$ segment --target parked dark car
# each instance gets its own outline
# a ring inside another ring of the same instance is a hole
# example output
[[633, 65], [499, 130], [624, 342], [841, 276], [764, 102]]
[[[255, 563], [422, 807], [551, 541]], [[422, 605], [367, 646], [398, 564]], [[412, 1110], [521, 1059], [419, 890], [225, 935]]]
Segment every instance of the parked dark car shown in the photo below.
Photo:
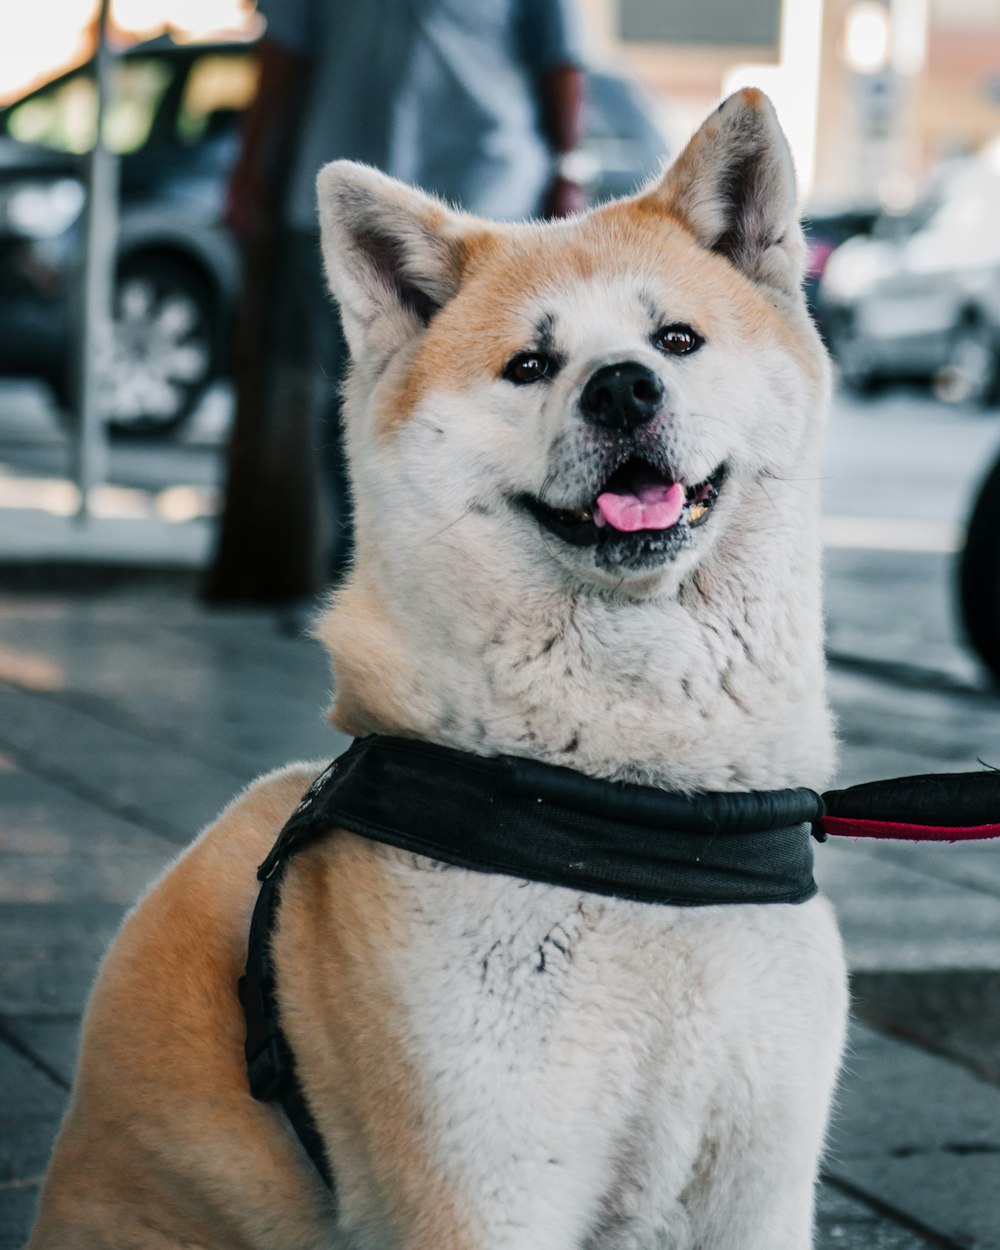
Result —
[[[180, 45], [164, 39], [134, 47], [118, 62], [105, 131], [110, 146], [120, 153], [120, 236], [112, 356], [100, 371], [103, 410], [112, 428], [140, 432], [169, 429], [184, 420], [225, 364], [229, 321], [239, 282], [238, 253], [220, 222], [225, 172], [235, 153], [240, 113], [255, 91], [256, 63], [251, 45], [243, 43]], [[65, 409], [71, 392], [71, 354], [82, 249], [82, 159], [93, 143], [96, 122], [95, 83], [83, 65], [36, 89], [0, 112], [0, 373], [34, 376], [49, 382]]]
[[[112, 430], [137, 433], [164, 432], [180, 425], [226, 366], [230, 324], [239, 285], [238, 252], [221, 223], [225, 179], [237, 147], [240, 115], [256, 89], [256, 61], [251, 43], [177, 44], [164, 38], [131, 48], [119, 59], [105, 133], [110, 145], [120, 153], [120, 227], [113, 352], [100, 370], [103, 411]], [[70, 406], [76, 293], [82, 257], [82, 158], [92, 145], [96, 122], [95, 87], [87, 66], [80, 66], [35, 89], [0, 112], [0, 375], [34, 376], [50, 383], [64, 410]], [[591, 74], [582, 174], [594, 201], [627, 192], [660, 165], [667, 147], [642, 89], [615, 74]]]

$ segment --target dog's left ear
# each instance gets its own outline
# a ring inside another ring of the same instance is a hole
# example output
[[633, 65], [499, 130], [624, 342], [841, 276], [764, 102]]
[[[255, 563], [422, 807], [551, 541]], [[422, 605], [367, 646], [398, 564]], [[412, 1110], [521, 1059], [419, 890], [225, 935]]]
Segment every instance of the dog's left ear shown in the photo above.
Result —
[[338, 301], [351, 354], [357, 359], [391, 352], [417, 333], [457, 291], [463, 266], [462, 219], [437, 200], [384, 175], [371, 167], [339, 160], [324, 167], [318, 176], [317, 188], [325, 268], [332, 293]]
[[685, 224], [704, 247], [725, 256], [750, 279], [787, 295], [799, 294], [803, 275], [805, 249], [797, 212], [795, 176], [791, 154], [770, 100], [759, 90], [747, 88], [729, 97], [702, 125], [656, 187], [645, 194]]

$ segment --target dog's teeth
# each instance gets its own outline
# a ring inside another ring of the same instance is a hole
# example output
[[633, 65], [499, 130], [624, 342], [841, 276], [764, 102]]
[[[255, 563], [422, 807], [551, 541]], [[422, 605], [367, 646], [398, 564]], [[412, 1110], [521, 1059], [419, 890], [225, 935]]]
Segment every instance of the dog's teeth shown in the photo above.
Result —
[[691, 525], [697, 524], [704, 516], [708, 510], [707, 506], [702, 503], [689, 506], [688, 515], [688, 520]]

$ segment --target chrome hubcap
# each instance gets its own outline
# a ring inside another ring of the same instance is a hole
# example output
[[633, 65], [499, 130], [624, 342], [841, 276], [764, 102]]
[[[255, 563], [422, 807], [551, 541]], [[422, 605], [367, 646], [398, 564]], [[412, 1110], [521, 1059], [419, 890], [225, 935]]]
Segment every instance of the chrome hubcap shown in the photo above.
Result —
[[181, 290], [162, 290], [148, 277], [127, 278], [119, 285], [117, 306], [108, 358], [101, 369], [100, 399], [106, 419], [119, 425], [168, 423], [184, 410], [193, 392], [206, 381], [210, 367], [210, 343], [202, 312], [195, 298]]

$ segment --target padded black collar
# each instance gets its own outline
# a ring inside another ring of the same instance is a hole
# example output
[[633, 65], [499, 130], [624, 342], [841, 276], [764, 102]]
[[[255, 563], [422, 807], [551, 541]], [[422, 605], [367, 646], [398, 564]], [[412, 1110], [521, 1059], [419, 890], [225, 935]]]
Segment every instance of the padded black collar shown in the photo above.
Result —
[[317, 779], [286, 826], [260, 872], [265, 879], [280, 860], [325, 831], [337, 827], [454, 865], [639, 901], [685, 906], [725, 903], [792, 903], [805, 901], [815, 893], [808, 825], [822, 813], [822, 799], [808, 788], [761, 792], [676, 794], [645, 786], [598, 780], [565, 768], [509, 756], [483, 757], [421, 741], [376, 735], [357, 741]]

